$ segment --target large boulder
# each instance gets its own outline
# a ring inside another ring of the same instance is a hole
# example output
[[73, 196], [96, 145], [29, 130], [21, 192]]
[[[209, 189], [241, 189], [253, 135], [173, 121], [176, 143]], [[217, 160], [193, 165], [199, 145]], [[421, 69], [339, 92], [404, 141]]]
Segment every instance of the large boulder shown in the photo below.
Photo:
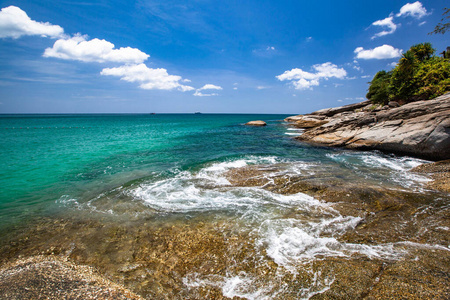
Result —
[[[307, 130], [296, 139], [312, 143], [329, 146], [341, 146], [356, 149], [374, 149], [436, 160], [450, 159], [450, 93], [447, 94], [432, 100], [414, 102], [398, 107], [375, 111], [364, 112], [357, 109], [351, 113], [334, 113], [327, 123]], [[328, 115], [335, 109], [321, 110]]]
[[257, 121], [251, 121], [245, 124], [245, 125], [252, 126], [265, 126], [267, 125], [266, 122], [259, 120], [255, 120]]

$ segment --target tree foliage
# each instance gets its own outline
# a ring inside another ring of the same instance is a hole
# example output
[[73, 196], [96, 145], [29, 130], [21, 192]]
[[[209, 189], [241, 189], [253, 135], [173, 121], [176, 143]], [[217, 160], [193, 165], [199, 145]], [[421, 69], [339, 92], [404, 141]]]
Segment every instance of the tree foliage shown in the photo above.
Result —
[[386, 104], [392, 100], [407, 102], [419, 100], [427, 100], [438, 96], [450, 91], [450, 63], [449, 59], [438, 57], [434, 55], [435, 51], [430, 43], [423, 43], [412, 46], [409, 50], [403, 54], [395, 68], [391, 72], [382, 71], [378, 72], [370, 83], [369, 90], [366, 97], [376, 104]]
[[[438, 23], [435, 28], [436, 29], [428, 34], [439, 34], [437, 33], [444, 34], [449, 28], [450, 30], [450, 22], [446, 22], [448, 23]], [[450, 19], [450, 9], [448, 8], [444, 8], [443, 18], [442, 17], [441, 22], [443, 22], [447, 19]], [[448, 16], [445, 16], [446, 15]]]
[[386, 104], [389, 100], [389, 93], [390, 95], [389, 89], [390, 79], [392, 75], [392, 71], [388, 72], [382, 70], [377, 73], [374, 77], [370, 84], [368, 94], [367, 92], [366, 98], [370, 99], [374, 103], [382, 104]]

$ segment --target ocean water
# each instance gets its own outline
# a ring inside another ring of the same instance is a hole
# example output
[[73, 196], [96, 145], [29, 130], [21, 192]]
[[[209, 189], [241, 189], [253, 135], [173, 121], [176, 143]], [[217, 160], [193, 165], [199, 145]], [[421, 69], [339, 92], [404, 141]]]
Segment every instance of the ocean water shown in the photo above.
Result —
[[[180, 171], [194, 172], [209, 163], [231, 161], [253, 155], [267, 157], [274, 155], [286, 156], [289, 150], [282, 147], [288, 140], [276, 139], [284, 133], [284, 126], [269, 126], [265, 131], [242, 126], [247, 120], [263, 118], [274, 124], [286, 116], [270, 115], [192, 115], [174, 114], [148, 115], [1, 115], [0, 120], [1, 139], [0, 144], [0, 183], [2, 187], [0, 198], [0, 218], [2, 223], [26, 217], [30, 214], [38, 213], [44, 210], [57, 208], [57, 200], [64, 196], [87, 199], [132, 181], [155, 176], [171, 176]], [[294, 147], [297, 152], [303, 151]]]
[[[397, 259], [403, 255], [405, 250], [392, 243], [366, 244], [343, 242], [340, 237], [361, 222], [362, 217], [357, 215], [343, 215], [331, 205], [304, 193], [280, 194], [260, 186], [232, 186], [227, 175], [228, 171], [251, 166], [276, 167], [275, 175], [303, 176], [320, 180], [339, 180], [403, 191], [421, 193], [428, 178], [407, 171], [425, 161], [409, 157], [401, 157], [375, 152], [362, 152], [310, 146], [292, 138], [302, 132], [282, 122], [286, 115], [157, 114], [111, 115], [0, 115], [0, 187], [0, 230], [5, 231], [25, 222], [42, 217], [89, 215], [91, 219], [123, 222], [131, 219], [135, 227], [155, 219], [161, 224], [202, 217], [202, 224], [209, 224], [225, 236], [246, 236], [252, 250], [253, 263], [262, 268], [270, 263], [276, 265], [276, 272], [261, 279], [260, 274], [247, 270], [248, 260], [233, 259], [233, 266], [226, 266], [218, 273], [193, 270], [183, 275], [179, 282], [187, 292], [205, 286], [220, 290], [223, 296], [230, 297], [238, 296], [249, 299], [266, 299], [294, 293], [296, 298], [308, 298], [329, 289], [335, 278], [333, 274], [311, 271], [308, 284], [290, 289], [283, 278], [298, 274], [300, 266], [328, 257], [344, 258], [359, 255], [367, 259]], [[266, 127], [243, 126], [247, 121], [260, 119], [269, 123]], [[240, 250], [230, 246], [230, 256]], [[272, 175], [264, 175], [269, 183]]]

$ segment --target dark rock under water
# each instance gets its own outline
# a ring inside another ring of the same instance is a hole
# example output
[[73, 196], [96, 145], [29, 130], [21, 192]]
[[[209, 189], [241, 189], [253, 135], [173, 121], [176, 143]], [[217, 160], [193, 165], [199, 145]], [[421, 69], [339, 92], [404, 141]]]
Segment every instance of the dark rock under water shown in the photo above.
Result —
[[[34, 226], [27, 226], [2, 240], [0, 251], [1, 262], [4, 266], [1, 273], [23, 270], [23, 263], [14, 261], [19, 257], [39, 256], [56, 267], [51, 270], [41, 270], [37, 261], [29, 260], [32, 273], [34, 269], [45, 283], [49, 278], [80, 284], [78, 271], [85, 265], [93, 266], [98, 273], [116, 284], [113, 289], [99, 283], [82, 282], [83, 289], [87, 286], [98, 291], [96, 299], [137, 299], [135, 293], [147, 299], [218, 299], [230, 297], [236, 299], [258, 299], [266, 297], [277, 299], [400, 299], [446, 299], [450, 293], [449, 212], [449, 194], [441, 191], [425, 190], [419, 193], [402, 189], [395, 189], [348, 180], [344, 174], [319, 172], [313, 175], [294, 175], [284, 172], [285, 164], [247, 166], [230, 170], [225, 175], [233, 188], [258, 187], [279, 195], [307, 194], [331, 206], [333, 210], [316, 211], [289, 209], [284, 212], [286, 219], [295, 219], [313, 222], [323, 214], [335, 213], [337, 217], [358, 216], [358, 222], [353, 229], [342, 229], [340, 233], [323, 231], [320, 235], [323, 239], [329, 238], [331, 245], [327, 251], [336, 251], [336, 255], [313, 253], [314, 259], [306, 259], [294, 264], [289, 272], [285, 272], [270, 255], [271, 248], [261, 248], [257, 234], [245, 225], [240, 217], [231, 217], [225, 212], [195, 212], [187, 214], [150, 215], [140, 220], [124, 219], [120, 222], [95, 215], [79, 217], [49, 217], [33, 222]], [[32, 299], [39, 295], [47, 295], [51, 300], [72, 292], [68, 288], [62, 295], [58, 284], [41, 285], [36, 289], [27, 281], [1, 275], [0, 286], [6, 287], [14, 284], [14, 288], [0, 288], [0, 295], [12, 299]], [[244, 280], [251, 280], [251, 287], [239, 289]], [[392, 251], [398, 254], [385, 256], [377, 254]], [[75, 270], [73, 274], [64, 273], [67, 268]]]

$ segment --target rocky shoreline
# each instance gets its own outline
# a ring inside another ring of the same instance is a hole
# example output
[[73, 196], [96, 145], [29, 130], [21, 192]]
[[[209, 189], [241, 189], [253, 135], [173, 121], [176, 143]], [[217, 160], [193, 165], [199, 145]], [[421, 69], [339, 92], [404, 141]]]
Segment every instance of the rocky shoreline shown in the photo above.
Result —
[[387, 105], [382, 107], [373, 105], [368, 101], [335, 108], [325, 109], [308, 114], [289, 117], [284, 120], [290, 122], [293, 126], [305, 129], [304, 133], [296, 139], [309, 143], [334, 147], [343, 147], [361, 150], [377, 150], [418, 157], [436, 161], [450, 159], [450, 92], [432, 100], [412, 102], [401, 106], [395, 102], [391, 102]]
[[[192, 214], [187, 218], [180, 215], [148, 216], [143, 219], [115, 221], [105, 216], [88, 216], [67, 218], [52, 216], [33, 223], [0, 240], [0, 298], [15, 299], [62, 299], [229, 299], [216, 279], [240, 273], [273, 283], [273, 290], [282, 290], [290, 285], [295, 292], [318, 284], [316, 292], [309, 294], [309, 299], [447, 299], [450, 289], [449, 220], [450, 160], [421, 165], [407, 172], [428, 175], [434, 180], [419, 190], [365, 180], [343, 168], [316, 168], [313, 173], [292, 174], [287, 163], [257, 164], [234, 168], [223, 174], [230, 185], [210, 188], [225, 191], [229, 188], [259, 188], [280, 195], [293, 195], [303, 193], [331, 206], [342, 219], [351, 216], [360, 218], [355, 227], [338, 234], [324, 232], [320, 237], [335, 239], [337, 244], [355, 247], [392, 248], [400, 256], [395, 258], [366, 255], [357, 252], [333, 256], [323, 256], [297, 267], [295, 276], [290, 273], [280, 276], [278, 265], [264, 253], [258, 255], [256, 239], [252, 231], [238, 231], [239, 222], [233, 223], [226, 215], [220, 216], [215, 212], [210, 215]], [[330, 146], [342, 146], [354, 149], [375, 149], [436, 159], [448, 157], [450, 93], [434, 100], [398, 106], [392, 102], [390, 107], [374, 107], [368, 102], [324, 110], [307, 115], [290, 117], [285, 120], [305, 130], [300, 140], [311, 143]], [[310, 211], [291, 210], [283, 218], [311, 220]], [[202, 286], [196, 283], [196, 274], [207, 274], [205, 280], [211, 284]], [[286, 292], [283, 296], [290, 299], [299, 298], [298, 294]], [[385, 142], [404, 138], [406, 143]], [[430, 149], [426, 148], [433, 141], [436, 145]], [[383, 137], [382, 141], [366, 137]], [[236, 261], [246, 262], [243, 268]]]

